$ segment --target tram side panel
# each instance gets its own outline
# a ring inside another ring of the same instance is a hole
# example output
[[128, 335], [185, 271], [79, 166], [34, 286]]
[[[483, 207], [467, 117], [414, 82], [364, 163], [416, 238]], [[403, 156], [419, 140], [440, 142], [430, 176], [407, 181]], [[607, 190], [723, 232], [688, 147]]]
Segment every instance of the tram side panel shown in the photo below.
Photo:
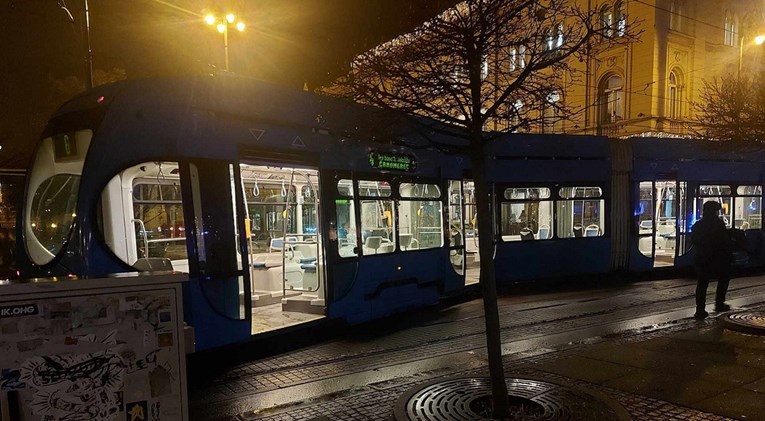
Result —
[[522, 159], [495, 159], [489, 169], [494, 186], [496, 220], [495, 227], [497, 241], [495, 263], [498, 283], [526, 282], [541, 279], [609, 272], [611, 262], [611, 242], [608, 222], [610, 210], [610, 164], [603, 149], [605, 140], [584, 139], [595, 144], [586, 155], [577, 157], [573, 149], [553, 139], [540, 151]]
[[451, 170], [456, 178], [460, 172], [458, 166], [440, 162], [444, 157], [423, 151], [407, 154], [418, 161], [417, 168], [406, 171], [381, 171], [371, 167], [367, 152], [362, 151], [349, 158], [344, 165], [360, 171], [325, 171], [321, 181], [325, 199], [324, 203], [325, 229], [330, 240], [326, 243], [328, 260], [329, 317], [342, 319], [351, 324], [382, 318], [396, 313], [437, 303], [442, 296], [460, 291], [464, 288], [464, 276], [454, 269], [451, 263], [446, 233], [449, 215], [446, 177]]
[[763, 266], [762, 195], [763, 174], [762, 163], [765, 159], [761, 146], [747, 144], [711, 142], [696, 140], [639, 138], [631, 140], [634, 154], [633, 169], [631, 174], [633, 218], [631, 223], [632, 239], [630, 254], [630, 269], [634, 271], [646, 271], [668, 266], [680, 268], [693, 266], [694, 251], [690, 241], [691, 226], [701, 217], [701, 210], [704, 202], [712, 200], [721, 202], [724, 211], [722, 216], [728, 227], [743, 230], [746, 240], [746, 252], [737, 254], [740, 266]]

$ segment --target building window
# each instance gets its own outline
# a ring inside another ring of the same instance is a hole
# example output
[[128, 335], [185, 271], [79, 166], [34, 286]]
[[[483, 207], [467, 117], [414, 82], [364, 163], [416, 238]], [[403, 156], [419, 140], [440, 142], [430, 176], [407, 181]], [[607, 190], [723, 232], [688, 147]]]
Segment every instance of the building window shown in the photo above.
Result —
[[730, 11], [726, 11], [725, 20], [725, 24], [724, 28], [725, 32], [724, 37], [724, 44], [730, 46], [734, 46], [735, 44], [738, 29], [735, 16], [730, 13]]
[[668, 85], [668, 112], [667, 114], [670, 119], [680, 119], [682, 116], [682, 100], [680, 78], [676, 69], [669, 72]]
[[564, 44], [564, 39], [563, 25], [559, 24], [554, 27], [550, 29], [545, 46], [545, 51], [552, 51], [559, 48]]
[[560, 111], [561, 103], [560, 105], [561, 95], [557, 90], [549, 94], [543, 108], [543, 112], [542, 133], [557, 133], [561, 131], [561, 124], [562, 120]]
[[684, 22], [685, 6], [683, 0], [672, 0], [670, 4], [670, 29], [676, 31], [683, 31]]
[[623, 93], [623, 87], [622, 78], [617, 75], [610, 75], [605, 78], [601, 84], [599, 92], [600, 124], [607, 124], [614, 123], [623, 119], [624, 102]]
[[604, 39], [612, 38], [613, 34], [614, 16], [612, 7], [608, 3], [600, 8], [599, 16], [600, 24], [603, 31], [602, 35]]
[[525, 46], [520, 46], [511, 48], [510, 54], [509, 71], [513, 71], [518, 70], [525, 68], [526, 63], [525, 56], [526, 51]]
[[615, 26], [614, 28], [616, 36], [624, 36], [626, 32], [626, 17], [623, 10], [623, 5], [621, 1], [617, 1], [614, 5], [613, 13], [614, 15], [614, 21]]

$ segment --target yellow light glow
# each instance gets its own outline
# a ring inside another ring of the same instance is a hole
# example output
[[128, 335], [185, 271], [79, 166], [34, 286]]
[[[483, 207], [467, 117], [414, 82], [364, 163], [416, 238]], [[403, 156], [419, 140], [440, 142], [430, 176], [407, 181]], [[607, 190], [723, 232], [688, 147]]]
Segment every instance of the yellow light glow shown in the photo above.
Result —
[[758, 45], [763, 45], [761, 44], [765, 43], [765, 35], [760, 35], [756, 37], [755, 38], [755, 43]]
[[234, 22], [236, 18], [234, 14], [229, 13], [229, 14], [226, 15], [226, 19], [229, 23], [233, 23]]
[[213, 25], [215, 22], [215, 16], [211, 14], [209, 14], [205, 16], [205, 22], [210, 25]]
[[244, 22], [239, 21], [236, 25], [237, 30], [241, 32], [244, 31], [245, 27], [245, 26]]
[[56, 223], [52, 223], [51, 222], [50, 227], [55, 229], [56, 227], [57, 229], [57, 225]]
[[217, 26], [217, 28], [218, 32], [223, 33], [224, 33], [226, 29], [226, 25], [222, 23], [219, 23]]

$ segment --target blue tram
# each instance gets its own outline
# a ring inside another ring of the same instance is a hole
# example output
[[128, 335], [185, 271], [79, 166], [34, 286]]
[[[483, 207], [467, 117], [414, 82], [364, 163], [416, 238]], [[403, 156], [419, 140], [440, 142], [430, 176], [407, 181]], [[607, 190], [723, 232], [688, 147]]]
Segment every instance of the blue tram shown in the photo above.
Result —
[[[181, 80], [130, 81], [98, 88], [65, 103], [49, 122], [28, 172], [22, 229], [24, 276], [97, 276], [115, 272], [176, 270], [191, 275], [184, 292], [186, 323], [194, 327], [198, 351], [243, 341], [252, 335], [326, 317], [361, 322], [436, 302], [442, 295], [458, 292], [464, 287], [463, 246], [449, 245], [448, 218], [459, 219], [462, 172], [459, 157], [365, 141], [361, 129], [373, 118], [364, 108], [303, 92], [288, 91], [260, 82], [230, 76]], [[390, 133], [417, 144], [418, 133], [401, 130]]]
[[499, 137], [486, 146], [490, 164], [483, 170], [492, 184], [494, 256], [478, 255], [474, 189], [467, 157], [400, 145], [423, 145], [434, 135], [396, 124], [378, 125], [376, 111], [305, 92], [289, 91], [256, 81], [233, 77], [206, 77], [188, 79], [129, 81], [96, 88], [64, 104], [50, 120], [28, 172], [19, 236], [23, 244], [19, 261], [25, 276], [96, 276], [120, 272], [182, 271], [190, 275], [184, 291], [185, 322], [195, 329], [197, 351], [245, 341], [254, 335], [327, 318], [358, 323], [438, 302], [445, 295], [460, 294], [468, 284], [478, 282], [480, 259], [494, 259], [499, 284], [614, 271], [643, 271], [688, 265], [691, 251], [686, 235], [705, 200], [721, 201], [728, 226], [745, 230], [753, 246], [750, 264], [759, 264], [764, 151], [757, 146], [668, 139], [637, 139], [513, 134]]

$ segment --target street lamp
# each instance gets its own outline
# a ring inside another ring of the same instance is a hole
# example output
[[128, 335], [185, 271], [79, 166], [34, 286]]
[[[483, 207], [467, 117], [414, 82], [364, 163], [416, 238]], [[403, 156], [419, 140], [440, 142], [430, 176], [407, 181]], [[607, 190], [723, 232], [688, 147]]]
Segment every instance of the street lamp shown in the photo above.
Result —
[[225, 54], [224, 68], [227, 72], [229, 69], [228, 36], [228, 29], [231, 24], [240, 32], [244, 31], [246, 25], [241, 20], [237, 21], [236, 15], [230, 13], [222, 17], [217, 17], [212, 14], [205, 15], [205, 21], [208, 25], [215, 26], [219, 33], [223, 33], [224, 45], [224, 56]]
[[[738, 65], [738, 76], [740, 80], [741, 74], [743, 58], [744, 41], [745, 37], [740, 36], [740, 45]], [[753, 38], [755, 45], [762, 45], [765, 41], [765, 35], [758, 35]]]

